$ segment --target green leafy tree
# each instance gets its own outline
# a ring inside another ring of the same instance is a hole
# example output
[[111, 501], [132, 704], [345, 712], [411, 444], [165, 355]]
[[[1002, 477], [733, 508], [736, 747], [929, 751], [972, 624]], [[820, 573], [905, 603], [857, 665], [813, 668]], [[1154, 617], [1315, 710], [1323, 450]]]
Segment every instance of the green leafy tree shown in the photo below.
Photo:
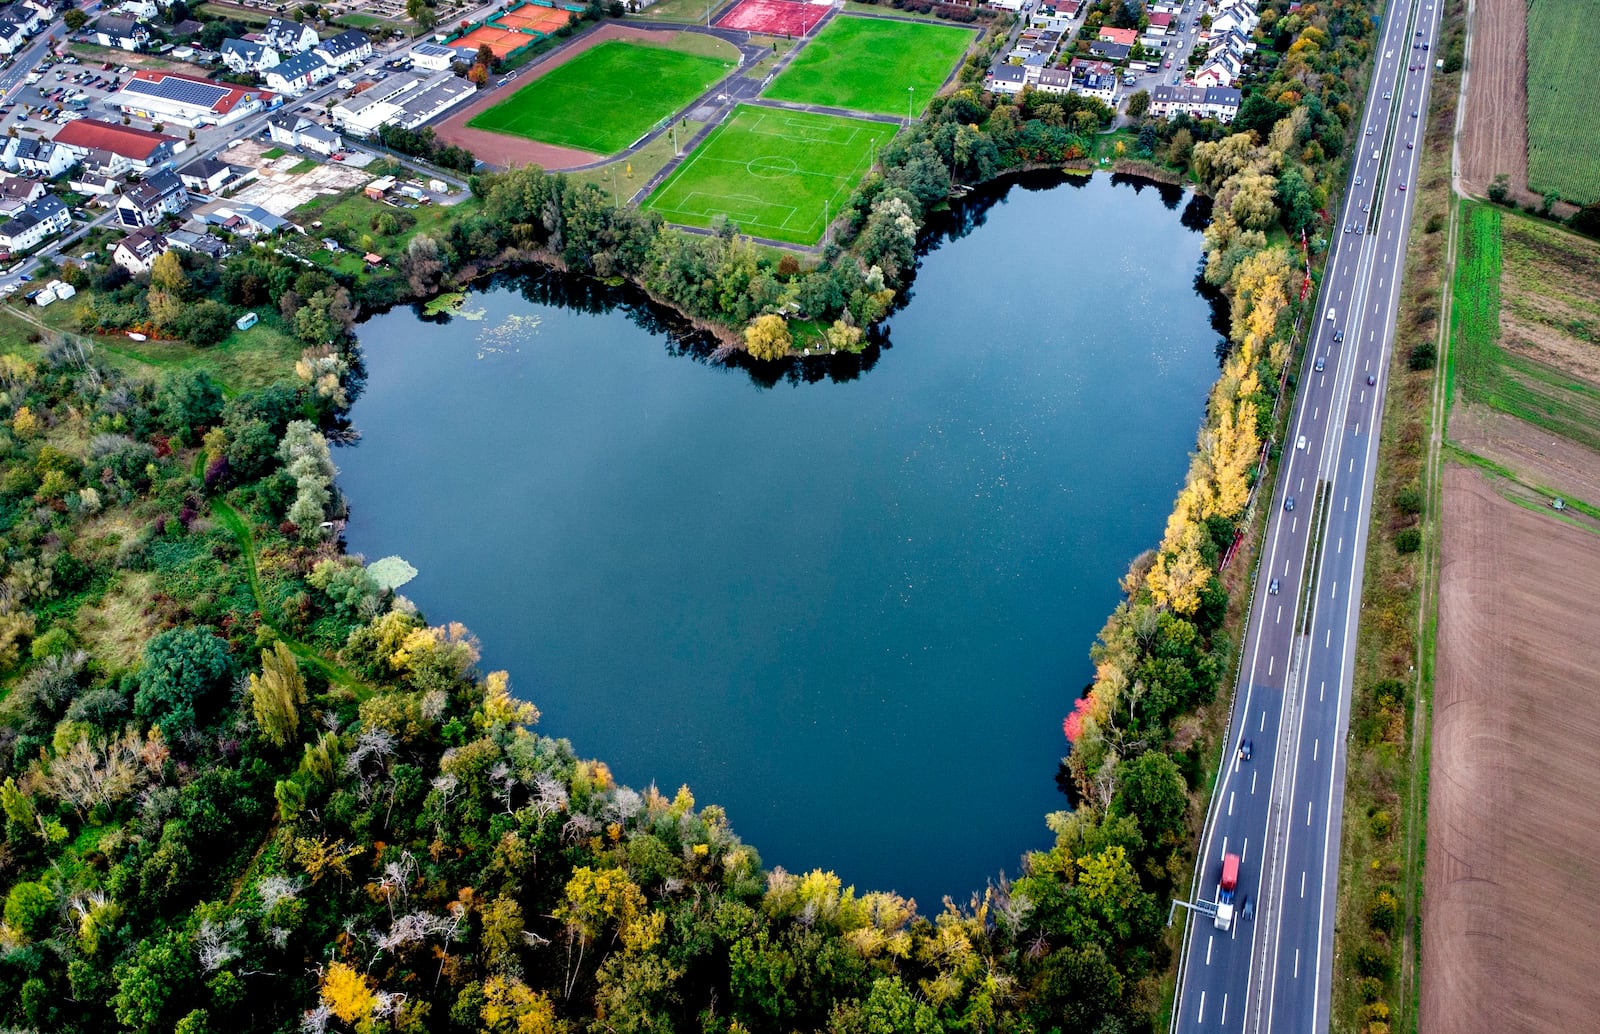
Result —
[[227, 643], [204, 628], [176, 628], [159, 634], [146, 643], [143, 663], [136, 676], [135, 714], [143, 720], [161, 725], [171, 735], [193, 728], [211, 710], [216, 698], [226, 687], [233, 670]]
[[29, 939], [39, 939], [48, 935], [52, 921], [56, 914], [56, 897], [45, 884], [34, 882], [19, 882], [12, 887], [6, 898], [4, 909], [4, 917], [6, 925]]
[[162, 428], [172, 434], [186, 434], [198, 442], [199, 436], [196, 432], [214, 422], [221, 413], [224, 401], [221, 387], [203, 370], [169, 372], [163, 379], [156, 395], [156, 403], [161, 415]]

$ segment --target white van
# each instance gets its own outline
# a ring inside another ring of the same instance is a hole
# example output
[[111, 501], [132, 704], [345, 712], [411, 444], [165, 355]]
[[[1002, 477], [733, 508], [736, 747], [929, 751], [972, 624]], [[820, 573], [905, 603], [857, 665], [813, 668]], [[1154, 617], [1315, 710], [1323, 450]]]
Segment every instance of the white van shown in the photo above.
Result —
[[1326, 314], [1326, 320], [1330, 322], [1336, 320], [1336, 312], [1334, 307], [1329, 307]]
[[1307, 438], [1303, 435], [1298, 437], [1296, 445], [1296, 450], [1303, 451], [1307, 449]]
[[1377, 162], [1380, 158], [1380, 153], [1378, 149], [1374, 149], [1372, 153], [1372, 160]]

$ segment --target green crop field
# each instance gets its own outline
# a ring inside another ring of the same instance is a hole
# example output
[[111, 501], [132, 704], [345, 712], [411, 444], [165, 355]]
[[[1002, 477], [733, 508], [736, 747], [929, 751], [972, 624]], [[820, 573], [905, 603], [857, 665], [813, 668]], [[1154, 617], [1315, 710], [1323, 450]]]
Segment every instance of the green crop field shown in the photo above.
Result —
[[885, 19], [841, 16], [829, 23], [778, 76], [764, 95], [771, 99], [829, 106], [875, 114], [906, 115], [909, 103], [916, 113], [922, 111], [956, 66], [974, 36], [974, 31], [945, 25], [924, 24]]
[[608, 40], [521, 88], [505, 101], [478, 114], [468, 123], [471, 127], [528, 138], [537, 141], [602, 154], [612, 154], [633, 143], [663, 119], [670, 117], [723, 77], [734, 65], [733, 61], [668, 48]]
[[[1571, 362], [1559, 367], [1543, 361], [1520, 339], [1533, 327], [1536, 335], [1556, 342], [1558, 334], [1568, 336], [1577, 354], [1593, 344], [1596, 332], [1587, 321], [1592, 315], [1595, 263], [1590, 243], [1561, 229], [1549, 227], [1492, 206], [1464, 202], [1462, 233], [1452, 298], [1452, 343], [1449, 391], [1466, 401], [1481, 404], [1573, 441], [1600, 450], [1600, 385], [1575, 373]], [[1507, 338], [1503, 332], [1508, 316], [1521, 322], [1522, 332]], [[1553, 326], [1535, 327], [1534, 320], [1556, 313], [1565, 315]]]
[[1600, 201], [1600, 128], [1593, 86], [1600, 77], [1600, 50], [1589, 43], [1586, 33], [1597, 12], [1593, 0], [1533, 0], [1527, 11], [1528, 61], [1527, 80], [1528, 164], [1529, 188], [1540, 193], [1552, 193], [1580, 205]]
[[698, 227], [709, 227], [717, 216], [725, 216], [747, 234], [797, 244], [816, 244], [823, 232], [826, 211], [836, 215], [871, 162], [872, 147], [886, 145], [897, 129], [891, 124], [741, 105], [725, 123], [712, 132], [646, 201], [644, 207], [657, 212], [671, 222]]

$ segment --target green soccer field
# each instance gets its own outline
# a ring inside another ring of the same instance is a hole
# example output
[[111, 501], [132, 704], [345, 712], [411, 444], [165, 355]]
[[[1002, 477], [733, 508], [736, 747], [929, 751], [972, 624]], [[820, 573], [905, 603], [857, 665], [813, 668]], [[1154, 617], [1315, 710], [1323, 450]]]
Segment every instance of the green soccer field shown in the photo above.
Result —
[[662, 120], [674, 114], [722, 78], [734, 64], [718, 58], [621, 41], [608, 41], [587, 51], [518, 90], [505, 101], [483, 111], [468, 122], [470, 127], [518, 136], [536, 141], [609, 155], [629, 146]]
[[763, 95], [772, 99], [828, 106], [876, 114], [906, 115], [909, 107], [920, 114], [956, 66], [975, 34], [969, 29], [885, 19], [838, 16], [800, 51]]
[[719, 127], [648, 198], [643, 206], [681, 225], [707, 227], [721, 214], [747, 234], [797, 244], [814, 245], [822, 235], [826, 212], [836, 215], [870, 163], [874, 147], [886, 145], [898, 127], [885, 123], [742, 105]]

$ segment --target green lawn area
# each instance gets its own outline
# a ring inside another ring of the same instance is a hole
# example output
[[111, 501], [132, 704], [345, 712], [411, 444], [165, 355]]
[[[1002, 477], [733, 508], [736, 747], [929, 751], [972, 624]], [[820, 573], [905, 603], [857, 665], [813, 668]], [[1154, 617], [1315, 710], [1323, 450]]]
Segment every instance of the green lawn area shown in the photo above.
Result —
[[[373, 239], [373, 251], [390, 258], [397, 256], [417, 233], [428, 233], [436, 237], [443, 236], [446, 223], [464, 215], [480, 202], [475, 199], [466, 200], [455, 206], [422, 205], [414, 209], [398, 209], [370, 199], [358, 192], [345, 195], [320, 197], [294, 210], [289, 217], [297, 224], [308, 227], [312, 221], [321, 221], [325, 227], [346, 227], [356, 238], [369, 234]], [[399, 224], [395, 233], [386, 234], [372, 224], [386, 214], [393, 215]], [[330, 236], [326, 231], [307, 230], [315, 237]], [[411, 218], [415, 220], [413, 225], [406, 225]]]
[[316, 168], [318, 164], [314, 159], [306, 158], [287, 171], [292, 174], [302, 174], [310, 171]]
[[1527, 79], [1528, 167], [1529, 188], [1537, 192], [1554, 194], [1582, 205], [1600, 200], [1600, 121], [1595, 118], [1597, 108], [1592, 86], [1600, 76], [1600, 51], [1588, 41], [1587, 30], [1597, 11], [1592, 0], [1532, 0], [1527, 11], [1528, 63]]
[[707, 21], [707, 13], [721, 6], [721, 0], [663, 0], [645, 8], [642, 17], [655, 21], [673, 22], [705, 25]]
[[287, 152], [282, 148], [278, 147], [274, 147], [262, 153], [262, 158], [268, 160], [275, 160], [282, 157]]
[[829, 106], [870, 113], [904, 115], [910, 107], [920, 113], [957, 65], [974, 36], [973, 30], [942, 25], [843, 16], [836, 18], [796, 56], [763, 95], [772, 99]]
[[896, 126], [863, 120], [755, 107], [745, 105], [711, 133], [643, 204], [671, 222], [707, 228], [717, 216], [725, 216], [747, 234], [798, 244], [813, 245], [822, 236], [826, 209], [835, 215], [869, 166], [874, 145], [885, 145], [896, 132]]
[[[663, 168], [673, 156], [673, 137], [670, 132], [660, 135], [638, 151], [601, 166], [568, 173], [569, 180], [582, 183], [593, 183], [609, 193], [615, 192], [624, 203], [645, 183]], [[699, 121], [689, 121], [677, 131], [678, 142], [685, 146], [690, 138], [703, 127], [704, 123]]]
[[737, 60], [730, 55], [721, 59], [680, 49], [609, 40], [521, 88], [505, 101], [476, 115], [469, 126], [601, 154], [610, 154], [626, 148], [664, 118], [673, 115], [735, 67]]

